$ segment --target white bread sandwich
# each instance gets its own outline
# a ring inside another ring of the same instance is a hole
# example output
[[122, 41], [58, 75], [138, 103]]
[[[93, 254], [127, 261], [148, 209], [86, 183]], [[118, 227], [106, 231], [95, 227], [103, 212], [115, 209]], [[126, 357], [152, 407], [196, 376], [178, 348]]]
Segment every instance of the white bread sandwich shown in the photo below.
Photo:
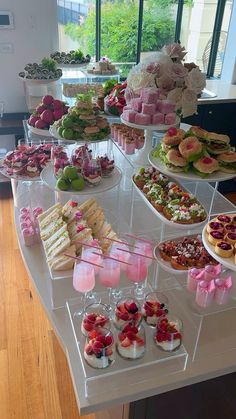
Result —
[[63, 234], [67, 232], [67, 224], [65, 223], [63, 223], [61, 227], [57, 230], [45, 240], [44, 239], [43, 244], [46, 254], [51, 247], [58, 239], [58, 237], [62, 236]]
[[61, 204], [59, 203], [57, 203], [55, 204], [51, 207], [47, 209], [47, 210], [40, 214], [39, 214], [37, 218], [39, 222], [41, 222], [52, 212], [56, 209], [60, 211], [62, 208]]
[[82, 212], [83, 216], [93, 205], [98, 205], [96, 200], [95, 198], [91, 198], [87, 200], [78, 207], [78, 210]]
[[60, 210], [57, 208], [56, 208], [48, 214], [45, 218], [39, 220], [38, 219], [39, 223], [40, 230], [42, 230], [46, 227], [53, 221], [55, 221], [60, 218], [62, 214], [61, 215], [61, 210]]
[[68, 231], [67, 231], [60, 235], [58, 235], [58, 239], [48, 248], [46, 252], [47, 260], [49, 260], [54, 257], [63, 252], [68, 248], [70, 247], [71, 243]]
[[49, 220], [49, 221], [48, 225], [44, 226], [43, 229], [40, 225], [40, 236], [43, 241], [48, 239], [50, 237], [64, 225], [66, 224], [63, 220], [62, 216], [58, 218], [55, 219], [57, 220]]
[[66, 253], [70, 255], [75, 257], [76, 255], [76, 249], [74, 245], [71, 245], [71, 246], [67, 248], [65, 252], [64, 251], [58, 255], [54, 257], [51, 258], [48, 262], [50, 269], [56, 271], [62, 271], [69, 270], [73, 269], [74, 263], [74, 262], [73, 258], [68, 257], [63, 254]]

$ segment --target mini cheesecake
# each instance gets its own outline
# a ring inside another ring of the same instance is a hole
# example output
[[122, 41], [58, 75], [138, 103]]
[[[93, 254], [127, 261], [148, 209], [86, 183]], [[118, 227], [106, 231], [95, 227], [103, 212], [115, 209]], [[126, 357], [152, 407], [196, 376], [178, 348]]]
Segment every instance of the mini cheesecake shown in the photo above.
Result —
[[233, 245], [224, 241], [219, 241], [215, 246], [215, 250], [216, 254], [224, 258], [228, 258], [232, 256], [233, 254]]

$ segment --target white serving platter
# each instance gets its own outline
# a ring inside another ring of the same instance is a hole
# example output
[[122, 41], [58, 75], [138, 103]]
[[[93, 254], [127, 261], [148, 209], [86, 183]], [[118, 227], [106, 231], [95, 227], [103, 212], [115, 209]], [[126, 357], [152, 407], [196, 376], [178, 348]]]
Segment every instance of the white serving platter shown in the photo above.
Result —
[[122, 176], [121, 170], [116, 165], [113, 172], [111, 176], [109, 177], [102, 178], [101, 182], [97, 186], [91, 187], [86, 185], [83, 190], [79, 191], [67, 190], [69, 191], [62, 191], [56, 187], [57, 180], [53, 172], [53, 168], [52, 164], [47, 165], [42, 171], [40, 176], [45, 185], [51, 189], [62, 193], [66, 193], [70, 195], [84, 195], [100, 193], [112, 189], [120, 183]]

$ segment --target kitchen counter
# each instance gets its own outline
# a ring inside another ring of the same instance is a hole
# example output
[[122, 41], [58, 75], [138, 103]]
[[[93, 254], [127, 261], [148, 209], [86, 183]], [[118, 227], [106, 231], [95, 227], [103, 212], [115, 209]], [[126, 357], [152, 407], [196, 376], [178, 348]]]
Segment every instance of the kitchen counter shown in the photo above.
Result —
[[[157, 266], [157, 272], [149, 278], [152, 289], [163, 290], [168, 296], [171, 310], [183, 320], [184, 328], [183, 347], [165, 358], [157, 351], [157, 362], [143, 364], [143, 369], [128, 360], [126, 370], [114, 372], [113, 366], [104, 371], [104, 377], [100, 371], [88, 369], [80, 355], [66, 305], [67, 300], [69, 306], [78, 296], [72, 285], [72, 278], [51, 280], [41, 244], [25, 248], [20, 237], [19, 220], [19, 207], [30, 205], [42, 205], [45, 209], [52, 205], [56, 199], [66, 203], [70, 194], [54, 193], [46, 187], [37, 182], [27, 185], [22, 182], [13, 182], [15, 202], [15, 220], [21, 253], [27, 269], [47, 314], [66, 354], [81, 415], [88, 414], [149, 397], [236, 371], [236, 325], [232, 320], [236, 314], [236, 291], [235, 286], [230, 304], [204, 312], [196, 308], [185, 287], [186, 275], [178, 275], [168, 272]], [[147, 235], [157, 242], [165, 238], [183, 236], [183, 230], [166, 227], [146, 205], [132, 187], [131, 178], [133, 170], [126, 158], [114, 147], [115, 160], [118, 166], [122, 167], [123, 179], [119, 188], [99, 194], [94, 193], [100, 205], [110, 210], [118, 220], [117, 229], [121, 231], [138, 231], [142, 235]], [[184, 185], [198, 197], [208, 211], [216, 214], [236, 211], [234, 206], [206, 182], [188, 182]], [[198, 232], [192, 228], [187, 233]], [[120, 363], [118, 356], [114, 366]], [[79, 196], [80, 201], [87, 197]], [[78, 198], [73, 194], [73, 199]], [[232, 273], [234, 280], [236, 276]]]
[[212, 93], [216, 94], [216, 96], [214, 97], [205, 98], [199, 99], [199, 104], [203, 105], [206, 104], [210, 104], [231, 103], [236, 103], [236, 86], [220, 80], [207, 80], [206, 83], [206, 89]]

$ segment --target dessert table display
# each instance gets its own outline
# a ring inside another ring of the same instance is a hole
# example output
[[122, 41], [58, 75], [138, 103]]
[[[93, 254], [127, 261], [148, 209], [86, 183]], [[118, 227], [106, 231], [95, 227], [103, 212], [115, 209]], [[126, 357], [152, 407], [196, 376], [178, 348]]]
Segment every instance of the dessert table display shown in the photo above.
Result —
[[[236, 295], [234, 286], [235, 274], [231, 272], [233, 284], [230, 298], [226, 304], [203, 308], [195, 304], [193, 295], [186, 288], [187, 273], [176, 273], [166, 270], [158, 260], [151, 265], [147, 282], [145, 286], [145, 295], [154, 291], [161, 292], [167, 297], [169, 313], [183, 322], [183, 338], [181, 347], [172, 352], [165, 352], [156, 345], [153, 339], [155, 329], [142, 322], [146, 337], [145, 351], [143, 356], [134, 360], [123, 359], [115, 349], [115, 360], [106, 368], [92, 368], [84, 358], [86, 338], [81, 331], [82, 316], [78, 322], [74, 314], [82, 304], [82, 297], [73, 287], [72, 274], [64, 278], [62, 274], [51, 279], [42, 244], [36, 243], [31, 246], [24, 246], [21, 235], [20, 208], [28, 206], [33, 209], [40, 207], [45, 211], [57, 202], [64, 204], [68, 201], [68, 192], [53, 192], [41, 181], [36, 181], [26, 190], [24, 182], [12, 179], [12, 183], [17, 183], [15, 198], [15, 219], [21, 252], [28, 271], [49, 317], [66, 353], [70, 368], [81, 414], [102, 410], [114, 404], [122, 404], [226, 373], [234, 370], [236, 332], [232, 323], [223, 327], [224, 321], [234, 315], [236, 309], [235, 302]], [[96, 195], [96, 188], [92, 189], [99, 205], [112, 213], [113, 218], [108, 221], [114, 224], [114, 230], [119, 234], [132, 233], [152, 241], [155, 245], [161, 241], [183, 236], [183, 230], [177, 226], [173, 229], [157, 217], [140, 197], [133, 184], [132, 179], [134, 172], [132, 160], [120, 152], [114, 144], [113, 149], [116, 164], [122, 167], [123, 177], [119, 186]], [[189, 191], [194, 193], [211, 217], [226, 213], [234, 212], [234, 206], [206, 182], [195, 183], [185, 181], [184, 186]], [[124, 298], [133, 293], [133, 288], [123, 274], [120, 284]], [[108, 291], [96, 281], [95, 289], [103, 303], [108, 304]], [[83, 204], [91, 195], [75, 194], [71, 193], [71, 199]], [[112, 330], [116, 345], [120, 334], [111, 317]], [[184, 231], [187, 236], [193, 234], [193, 225]], [[107, 147], [107, 141], [95, 145], [99, 147]], [[194, 226], [194, 231], [201, 233], [202, 227]], [[218, 326], [216, 331], [213, 325], [216, 317]], [[214, 192], [214, 203], [210, 201]], [[145, 300], [140, 300], [141, 306]], [[220, 337], [223, 332], [223, 341]], [[219, 344], [215, 345], [216, 340]]]

